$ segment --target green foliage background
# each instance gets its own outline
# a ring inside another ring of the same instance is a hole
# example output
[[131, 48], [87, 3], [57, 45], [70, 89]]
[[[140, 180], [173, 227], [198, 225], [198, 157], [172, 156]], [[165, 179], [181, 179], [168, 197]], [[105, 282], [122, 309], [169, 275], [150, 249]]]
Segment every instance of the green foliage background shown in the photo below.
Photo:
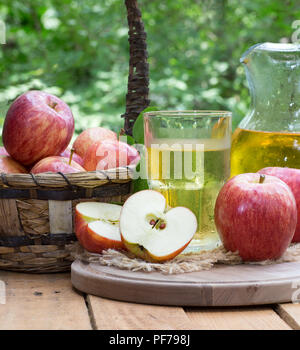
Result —
[[[121, 115], [125, 109], [125, 97], [127, 84], [128, 62], [127, 20], [124, 2], [120, 0], [2, 0], [0, 6], [0, 19], [6, 23], [7, 31], [7, 43], [0, 46], [0, 128], [2, 125], [9, 103], [20, 94], [30, 89], [42, 89], [60, 96], [71, 106], [76, 120], [76, 133], [90, 126], [102, 125], [118, 131], [122, 125]], [[273, 41], [289, 41], [293, 32], [292, 22], [300, 18], [300, 7], [297, 0], [243, 0], [139, 0], [148, 37], [148, 45], [151, 83], [150, 87], [152, 104], [162, 109], [230, 109], [234, 114], [234, 128], [249, 108], [250, 99], [243, 68], [239, 61], [240, 56], [250, 46], [258, 42]]]

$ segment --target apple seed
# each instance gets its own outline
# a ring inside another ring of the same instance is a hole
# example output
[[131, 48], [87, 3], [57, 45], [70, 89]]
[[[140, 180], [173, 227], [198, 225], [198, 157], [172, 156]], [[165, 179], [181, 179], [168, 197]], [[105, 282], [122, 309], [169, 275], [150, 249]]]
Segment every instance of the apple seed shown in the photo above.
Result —
[[159, 229], [163, 229], [167, 226], [166, 225], [165, 223], [161, 223], [159, 227]]
[[153, 219], [151, 220], [150, 220], [149, 224], [154, 227], [156, 223], [157, 222]]

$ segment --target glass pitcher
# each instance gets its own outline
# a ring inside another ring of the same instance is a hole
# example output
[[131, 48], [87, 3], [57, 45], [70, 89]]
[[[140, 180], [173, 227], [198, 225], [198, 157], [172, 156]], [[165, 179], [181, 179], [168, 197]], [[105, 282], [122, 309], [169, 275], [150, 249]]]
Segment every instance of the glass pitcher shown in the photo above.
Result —
[[241, 61], [245, 67], [252, 102], [251, 109], [235, 131], [232, 140], [231, 163], [231, 176], [247, 172], [255, 172], [264, 167], [273, 166], [300, 168], [300, 44], [263, 43], [253, 46], [242, 56]]

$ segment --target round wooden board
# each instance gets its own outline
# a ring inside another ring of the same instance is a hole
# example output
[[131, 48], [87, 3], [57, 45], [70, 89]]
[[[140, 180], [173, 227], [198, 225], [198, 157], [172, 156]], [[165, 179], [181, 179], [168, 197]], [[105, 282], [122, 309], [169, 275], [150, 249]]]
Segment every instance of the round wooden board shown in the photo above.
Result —
[[256, 265], [219, 265], [208, 271], [168, 275], [156, 272], [135, 272], [91, 263], [89, 264], [76, 260], [71, 266], [71, 277], [73, 286], [83, 292], [94, 295], [117, 300], [140, 303], [164, 305], [189, 306], [235, 306], [268, 304], [290, 302], [299, 296], [300, 280], [300, 262], [295, 262], [264, 266]]

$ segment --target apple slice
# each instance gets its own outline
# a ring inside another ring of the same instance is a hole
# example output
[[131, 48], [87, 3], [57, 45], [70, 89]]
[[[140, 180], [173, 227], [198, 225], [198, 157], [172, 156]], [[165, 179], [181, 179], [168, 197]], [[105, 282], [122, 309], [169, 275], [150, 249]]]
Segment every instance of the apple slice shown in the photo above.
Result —
[[84, 240], [86, 245], [89, 249], [87, 250], [99, 253], [100, 252], [107, 249], [114, 249], [119, 250], [124, 249], [124, 245], [121, 239], [119, 227], [119, 223], [113, 224], [108, 222], [100, 221], [95, 221], [88, 224], [87, 230], [87, 234]]
[[125, 249], [123, 242], [122, 244], [119, 228], [119, 220], [121, 209], [120, 205], [96, 202], [84, 202], [77, 204], [75, 211], [75, 233], [81, 245], [90, 252], [99, 253], [106, 249]]
[[122, 206], [114, 204], [98, 202], [83, 202], [76, 205], [76, 213], [83, 218], [85, 221], [90, 222], [98, 220], [101, 220], [113, 222], [118, 222], [120, 217]]
[[184, 207], [180, 207], [172, 208], [166, 211], [166, 200], [162, 194], [153, 190], [145, 190], [136, 193], [129, 197], [123, 206], [120, 218], [120, 225], [121, 237], [126, 248], [136, 256], [145, 260], [155, 262], [160, 262], [169, 260], [173, 258], [185, 249], [192, 239], [197, 229], [197, 219], [193, 212]]

